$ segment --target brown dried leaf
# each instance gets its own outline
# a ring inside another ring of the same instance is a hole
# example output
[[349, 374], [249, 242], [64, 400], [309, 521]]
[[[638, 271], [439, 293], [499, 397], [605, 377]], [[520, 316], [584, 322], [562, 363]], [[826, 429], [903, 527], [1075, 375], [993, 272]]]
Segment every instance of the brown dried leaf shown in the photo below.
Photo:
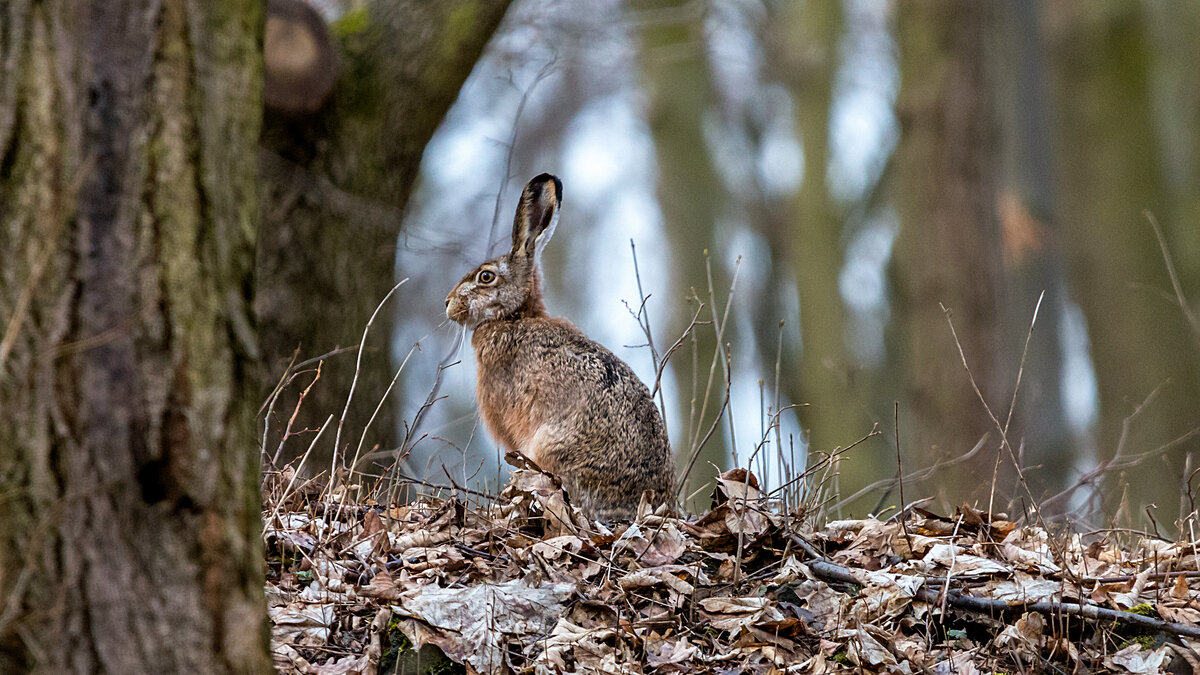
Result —
[[[982, 576], [1007, 573], [1012, 570], [1006, 565], [992, 559], [961, 552], [958, 547], [952, 544], [938, 544], [931, 548], [928, 553], [924, 556], [923, 561], [946, 569], [951, 577]], [[939, 572], [938, 576], [946, 576], [946, 573]]]
[[1155, 606], [1156, 611], [1164, 620], [1192, 625], [1200, 625], [1200, 610], [1189, 607], [1173, 607], [1160, 604]]
[[974, 595], [1003, 601], [1010, 604], [1019, 604], [1061, 599], [1062, 584], [1058, 581], [1031, 576], [1022, 572], [1016, 572], [1012, 579], [996, 580], [991, 580], [979, 589], [975, 589]]
[[1124, 593], [1116, 593], [1110, 594], [1110, 599], [1115, 606], [1122, 609], [1127, 609], [1141, 603], [1141, 596], [1149, 581], [1149, 577], [1153, 572], [1153, 568], [1147, 568], [1136, 576], [1129, 591]]
[[861, 668], [884, 666], [892, 667], [898, 665], [895, 656], [881, 643], [861, 627], [852, 632], [852, 637], [847, 644], [847, 655], [852, 662]]
[[[663, 585], [680, 594], [689, 595], [693, 593], [695, 587], [683, 579], [681, 575], [693, 575], [696, 569], [678, 565], [665, 565], [657, 567], [633, 571], [618, 580], [618, 586], [623, 590], [628, 591], [634, 589]], [[708, 581], [702, 578], [702, 582]]]
[[268, 613], [273, 624], [272, 637], [275, 642], [290, 643], [298, 643], [305, 638], [311, 638], [323, 643], [328, 639], [331, 627], [335, 620], [335, 609], [333, 604], [311, 604], [296, 602], [283, 607], [268, 608]]
[[367, 675], [369, 664], [366, 655], [359, 656], [348, 656], [333, 660], [324, 664], [315, 666], [309, 671], [315, 675]]
[[358, 589], [358, 595], [366, 597], [375, 598], [388, 601], [394, 601], [399, 599], [401, 589], [397, 587], [391, 573], [386, 570], [384, 570], [373, 576], [369, 584]]
[[616, 550], [628, 550], [633, 553], [638, 564], [652, 567], [675, 562], [687, 549], [682, 535], [673, 523], [667, 522], [657, 527], [642, 527], [638, 522], [630, 526], [615, 543]]
[[870, 623], [882, 618], [896, 618], [906, 611], [916, 593], [925, 583], [924, 578], [912, 575], [893, 574], [879, 571], [872, 572], [858, 571], [854, 576], [863, 583], [864, 588], [854, 600], [851, 611], [856, 620], [862, 623]]
[[1186, 600], [1190, 598], [1190, 590], [1188, 585], [1186, 575], [1180, 574], [1173, 585], [1170, 595], [1175, 599]]
[[720, 630], [734, 630], [765, 621], [780, 621], [785, 618], [767, 597], [709, 597], [700, 601], [701, 606], [710, 617], [711, 626]]

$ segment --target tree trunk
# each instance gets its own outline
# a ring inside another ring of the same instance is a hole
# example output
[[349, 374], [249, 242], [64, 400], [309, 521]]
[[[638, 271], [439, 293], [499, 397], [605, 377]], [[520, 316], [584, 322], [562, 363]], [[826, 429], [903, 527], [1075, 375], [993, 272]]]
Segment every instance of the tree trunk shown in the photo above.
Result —
[[[987, 41], [987, 4], [937, 1], [898, 4], [897, 26], [902, 84], [897, 106], [902, 135], [896, 153], [896, 200], [901, 220], [894, 261], [895, 311], [893, 349], [899, 349], [909, 390], [902, 402], [902, 432], [923, 464], [968, 452], [985, 432], [998, 444], [998, 435], [971, 386], [941, 306], [951, 311], [958, 337], [976, 382], [998, 416], [1007, 408], [997, 374], [997, 315], [1000, 265], [996, 232], [996, 172], [993, 160], [995, 123], [987, 96], [984, 46]], [[977, 486], [991, 481], [991, 461], [983, 461], [947, 477], [951, 486]], [[967, 490], [955, 490], [951, 500], [965, 499]]]
[[[330, 103], [314, 116], [296, 117], [268, 111], [263, 136], [264, 219], [258, 248], [256, 309], [267, 363], [263, 394], [279, 379], [297, 348], [302, 360], [358, 344], [372, 312], [395, 283], [396, 248], [403, 214], [425, 147], [504, 14], [510, 0], [449, 0], [444, 2], [378, 1], [341, 19], [332, 29], [339, 42], [342, 72]], [[345, 428], [358, 439], [393, 375], [389, 346], [395, 319], [400, 319], [395, 298], [372, 325]], [[355, 375], [356, 355], [349, 352], [326, 362], [319, 382], [306, 399], [295, 428], [314, 428], [329, 415], [340, 415]], [[395, 447], [399, 405], [384, 405], [372, 426], [374, 440], [384, 447]], [[275, 407], [286, 419], [295, 403], [295, 393]]]
[[[839, 286], [839, 276], [844, 260], [843, 232], [844, 218], [829, 189], [826, 177], [830, 159], [830, 124], [835, 80], [840, 62], [838, 49], [844, 35], [842, 10], [838, 3], [824, 2], [797, 3], [784, 1], [771, 6], [771, 65], [774, 75], [783, 81], [792, 93], [795, 125], [801, 137], [804, 155], [804, 171], [801, 186], [789, 205], [788, 222], [776, 244], [794, 272], [799, 295], [801, 350], [791, 362], [800, 376], [788, 385], [791, 400], [805, 405], [797, 410], [813, 450], [824, 452], [849, 445], [867, 433], [873, 427], [859, 393], [852, 387], [853, 369], [846, 345], [846, 313]], [[867, 459], [873, 448], [862, 448], [852, 461], [843, 463], [839, 472], [844, 485], [861, 485], [876, 477], [876, 462]]]
[[997, 27], [992, 71], [1001, 128], [1002, 187], [998, 207], [1007, 284], [1003, 320], [1004, 355], [1010, 359], [997, 365], [1015, 372], [1039, 295], [1046, 293], [1029, 344], [1009, 439], [1015, 444], [1025, 445], [1025, 463], [1040, 469], [1028, 475], [1035, 494], [1056, 493], [1066, 486], [1078, 452], [1068, 427], [1062, 400], [1062, 354], [1060, 325], [1067, 292], [1063, 242], [1059, 222], [1048, 76], [1035, 0], [1021, 0], [996, 5]]
[[254, 149], [261, 118], [259, 48], [261, 5], [255, 1], [11, 0], [0, 5], [0, 245], [8, 255], [0, 274], [0, 580], [0, 672], [90, 673], [269, 672], [270, 666], [263, 588], [258, 491], [258, 460], [242, 374], [256, 350], [250, 324], [249, 293], [258, 202]]
[[[642, 59], [651, 109], [649, 115], [659, 168], [658, 194], [674, 261], [684, 291], [675, 297], [671, 341], [684, 330], [696, 307], [687, 301], [693, 290], [705, 306], [698, 320], [708, 322], [695, 328], [691, 348], [674, 356], [673, 365], [682, 423], [670, 429], [681, 472], [686, 469], [693, 445], [701, 440], [720, 410], [725, 388], [718, 343], [712, 323], [714, 305], [708, 295], [705, 255], [710, 256], [718, 313], [723, 313], [730, 282], [723, 265], [728, 252], [715, 249], [714, 231], [723, 202], [723, 189], [713, 166], [703, 133], [704, 114], [713, 102], [703, 32], [703, 16], [689, 3], [678, 0], [649, 0], [632, 3], [637, 10], [678, 14], [665, 21], [646, 21], [642, 36]], [[682, 492], [684, 499], [712, 480], [715, 467], [724, 468], [729, 460], [728, 431], [719, 428], [699, 454]], [[705, 395], [711, 362], [718, 359], [711, 390]], [[701, 494], [696, 505], [704, 505], [708, 494]]]
[[[1175, 221], [1154, 122], [1151, 55], [1154, 51], [1140, 2], [1061, 5], [1049, 18], [1056, 91], [1059, 95], [1056, 124], [1062, 146], [1063, 226], [1071, 246], [1067, 247], [1075, 295], [1086, 316], [1099, 397], [1099, 437], [1101, 458], [1112, 457], [1124, 437], [1126, 455], [1152, 451], [1197, 425], [1196, 401], [1200, 399], [1200, 358], [1194, 336], [1175, 300], [1155, 235], [1142, 212], [1149, 209], [1165, 224]], [[1112, 514], [1128, 490], [1132, 513], [1142, 514], [1141, 504], [1155, 503], [1164, 508], [1159, 523], [1168, 523], [1174, 516], [1186, 454], [1200, 449], [1200, 441], [1194, 438], [1166, 455], [1166, 467], [1158, 457], [1125, 474], [1114, 474], [1103, 512]], [[1136, 416], [1126, 439], [1122, 423], [1150, 393], [1161, 387], [1159, 395]]]

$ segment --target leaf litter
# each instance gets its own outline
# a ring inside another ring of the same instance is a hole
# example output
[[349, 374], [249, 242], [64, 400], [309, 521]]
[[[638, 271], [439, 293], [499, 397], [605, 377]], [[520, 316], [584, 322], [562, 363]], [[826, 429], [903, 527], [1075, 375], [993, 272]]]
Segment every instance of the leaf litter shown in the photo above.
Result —
[[914, 508], [904, 523], [871, 518], [833, 521], [816, 528], [802, 508], [788, 513], [760, 491], [752, 474], [731, 470], [718, 478], [709, 511], [694, 517], [643, 505], [634, 523], [589, 523], [552, 477], [532, 469], [517, 469], [499, 497], [481, 506], [458, 495], [430, 496], [399, 506], [355, 502], [345, 490], [324, 497], [300, 493], [264, 509], [268, 567], [267, 593], [275, 664], [281, 673], [357, 675], [398, 672], [397, 651], [436, 648], [467, 673], [773, 673], [1196, 672], [1200, 669], [1200, 556], [1195, 545], [1146, 539], [1132, 546], [1024, 525], [964, 505], [949, 517]]

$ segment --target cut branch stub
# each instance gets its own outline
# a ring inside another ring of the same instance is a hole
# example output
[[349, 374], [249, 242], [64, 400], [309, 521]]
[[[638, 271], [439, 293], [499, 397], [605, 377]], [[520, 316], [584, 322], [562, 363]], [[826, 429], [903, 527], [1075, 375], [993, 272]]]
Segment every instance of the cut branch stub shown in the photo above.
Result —
[[269, 0], [264, 39], [264, 63], [265, 67], [264, 102], [266, 106], [287, 114], [302, 115], [314, 113], [322, 107], [332, 92], [337, 76], [337, 56], [327, 27], [321, 15], [310, 5], [302, 0]]

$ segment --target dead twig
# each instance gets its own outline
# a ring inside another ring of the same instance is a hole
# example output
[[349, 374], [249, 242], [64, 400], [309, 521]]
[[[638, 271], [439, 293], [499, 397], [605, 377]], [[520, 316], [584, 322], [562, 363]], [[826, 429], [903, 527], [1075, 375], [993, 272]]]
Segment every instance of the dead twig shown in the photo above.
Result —
[[1165, 237], [1156, 218], [1151, 211], [1147, 210], [1142, 212], [1154, 230], [1172, 286], [1177, 304], [1193, 331], [1193, 336], [1197, 341], [1197, 347], [1200, 348], [1200, 318], [1196, 314], [1185, 296], [1176, 270], [1168, 249]]
[[[904, 476], [904, 480], [911, 482], [926, 480], [942, 469], [969, 461], [982, 450], [988, 437], [984, 435], [969, 452], [952, 459], [941, 461], [923, 469], [916, 470]], [[834, 508], [841, 508], [859, 498], [874, 491], [885, 487], [889, 489], [897, 483], [895, 476], [875, 481], [836, 503]]]
[[[1131, 612], [1110, 609], [1087, 603], [1054, 602], [1050, 601], [1010, 604], [1006, 601], [967, 596], [956, 590], [946, 590], [944, 600], [947, 606], [992, 617], [1004, 617], [1017, 616], [1025, 612], [1036, 612], [1052, 619], [1061, 615], [1074, 616], [1098, 622], [1124, 623], [1155, 631], [1159, 631], [1193, 639], [1200, 639], [1200, 626], [1171, 622]], [[810, 544], [799, 536], [792, 535], [792, 541], [806, 552], [812, 559], [805, 562], [815, 575], [823, 580], [858, 585], [862, 585], [862, 581], [855, 576], [850, 569], [832, 562], [823, 556]], [[933, 605], [943, 601], [942, 594], [925, 586], [917, 590], [914, 598]]]
[[401, 286], [407, 282], [408, 277], [395, 284], [378, 304], [365, 325], [358, 349], [355, 367], [355, 371], [343, 410], [336, 429], [330, 472], [330, 480], [328, 488], [331, 493], [334, 488], [336, 481], [336, 469], [340, 451], [340, 441], [344, 423], [348, 413], [361, 369], [361, 362], [364, 345], [370, 329], [379, 312], [387, 301], [395, 292]]

